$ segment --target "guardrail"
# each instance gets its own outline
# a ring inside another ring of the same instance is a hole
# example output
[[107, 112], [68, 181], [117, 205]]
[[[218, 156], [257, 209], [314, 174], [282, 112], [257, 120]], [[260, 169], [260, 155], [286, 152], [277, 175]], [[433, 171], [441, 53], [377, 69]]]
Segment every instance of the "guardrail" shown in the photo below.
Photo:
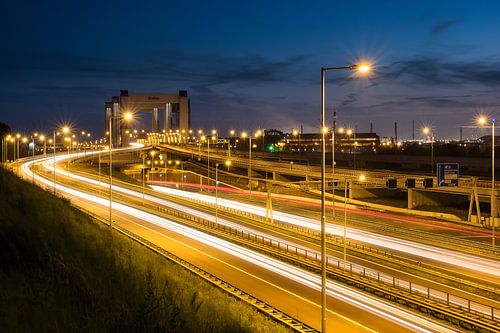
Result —
[[[133, 240], [147, 247], [167, 259], [179, 265], [195, 274], [216, 287], [221, 289], [236, 298], [243, 301], [252, 307], [268, 316], [278, 322], [292, 329], [297, 332], [306, 333], [320, 332], [308, 325], [288, 315], [284, 312], [277, 309], [271, 305], [249, 294], [212, 274], [193, 264], [172, 253], [144, 238], [115, 223], [112, 228]], [[109, 226], [109, 221], [86, 209], [73, 205], [76, 208], [100, 222]]]
[[[330, 277], [343, 281], [362, 289], [379, 292], [390, 296], [392, 300], [401, 300], [408, 304], [412, 304], [418, 307], [421, 311], [433, 314], [440, 313], [452, 323], [457, 320], [463, 325], [495, 332], [500, 330], [500, 309], [495, 308], [454, 295], [407, 281], [373, 269], [346, 262], [346, 270], [342, 269], [344, 261], [328, 256], [327, 261], [327, 267]], [[275, 249], [278, 252], [270, 253], [297, 263], [297, 259], [290, 259], [287, 255], [295, 255], [311, 262], [306, 263], [299, 263], [299, 265], [318, 271], [320, 263], [320, 256], [317, 252], [295, 246], [260, 235], [245, 231], [239, 230], [172, 209], [158, 207], [158, 211], [180, 218], [202, 224], [213, 229], [235, 236], [230, 240], [241, 243], [241, 239], [247, 240], [246, 245], [254, 249], [259, 250], [269, 255], [269, 251], [247, 243], [251, 242]], [[224, 236], [219, 233], [214, 233], [219, 237]], [[214, 234], [213, 230], [208, 232]]]
[[[372, 248], [363, 244], [359, 244], [348, 239], [348, 246], [350, 251], [354, 250], [361, 253], [372, 257], [376, 255], [382, 260], [386, 260], [390, 258], [392, 262], [398, 265], [402, 265], [409, 266], [408, 261], [402, 261], [403, 258], [399, 258], [399, 256], [395, 256], [391, 253], [377, 248]], [[472, 283], [471, 281], [449, 276], [433, 270], [424, 268], [419, 263], [418, 267], [413, 267], [428, 274], [437, 275], [441, 278], [457, 284], [461, 284], [461, 289], [465, 286], [497, 294], [498, 290], [484, 285]], [[236, 209], [220, 206], [219, 210], [237, 214], [239, 218], [243, 215], [253, 220], [257, 220], [261, 222], [265, 222], [265, 218], [248, 212], [241, 211]], [[204, 206], [208, 206], [213, 209], [216, 205], [192, 198], [184, 198], [182, 200], [175, 196], [175, 200], [182, 202], [194, 202], [198, 204], [198, 207]], [[317, 231], [313, 231], [306, 228], [297, 227], [293, 228], [311, 236], [317, 237], [319, 235]], [[330, 235], [329, 240], [335, 242], [338, 246], [342, 246], [343, 242], [342, 240]], [[276, 224], [290, 228], [292, 225], [274, 220]], [[123, 184], [134, 188], [138, 186], [127, 183]], [[414, 262], [412, 266], [416, 266]]]
[[[384, 273], [374, 269], [365, 267], [361, 265], [345, 262], [347, 272], [354, 274], [409, 292], [410, 294], [422, 296], [441, 302], [449, 306], [454, 306], [460, 309], [465, 309], [469, 313], [474, 312], [479, 315], [492, 320], [500, 322], [500, 309], [496, 308], [458, 296], [432, 288], [426, 287], [419, 284]], [[168, 208], [158, 208], [158, 211], [189, 220], [236, 235], [242, 238], [246, 239], [300, 256], [306, 258], [313, 260], [319, 264], [321, 261], [320, 253], [309, 249], [299, 247], [267, 237], [250, 232], [240, 230], [224, 225], [193, 216], [193, 215]], [[345, 266], [343, 260], [331, 256], [327, 256], [326, 261], [328, 267], [340, 269]]]
[[[402, 280], [381, 272], [355, 264], [349, 263], [349, 273], [357, 275], [364, 278], [373, 278], [376, 273], [378, 283], [384, 283], [398, 289], [409, 291], [409, 294], [419, 296], [425, 294], [429, 300], [437, 300], [442, 304], [446, 298], [446, 306], [454, 306], [458, 309], [465, 309], [469, 313], [475, 313], [484, 318], [489, 318], [496, 323], [499, 318], [498, 313], [498, 309], [481, 304], [467, 299], [415, 284], [410, 281]], [[170, 215], [176, 216], [199, 223], [202, 223], [216, 229], [222, 230], [261, 244], [276, 248], [281, 251], [294, 254], [314, 261], [318, 264], [320, 260], [317, 252], [287, 244], [267, 237], [236, 229], [200, 218], [194, 216], [177, 210], [157, 207], [159, 211], [166, 212]], [[331, 269], [336, 265], [331, 265], [332, 257], [328, 257], [326, 262]], [[337, 269], [340, 269], [340, 259], [337, 259]], [[348, 264], [341, 262], [343, 266]], [[393, 281], [391, 285], [388, 281]]]

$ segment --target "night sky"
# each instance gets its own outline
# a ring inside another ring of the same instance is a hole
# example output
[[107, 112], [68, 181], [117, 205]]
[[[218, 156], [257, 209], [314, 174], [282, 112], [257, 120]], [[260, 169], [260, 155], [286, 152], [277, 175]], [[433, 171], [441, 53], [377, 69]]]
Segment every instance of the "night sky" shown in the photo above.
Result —
[[[367, 60], [373, 63], [374, 72], [367, 78], [349, 72], [327, 72], [327, 112], [337, 109], [338, 123], [357, 127], [360, 132], [369, 131], [370, 121], [380, 136], [392, 136], [395, 120], [399, 126], [399, 138], [411, 138], [411, 124], [414, 119], [418, 138], [423, 124], [432, 125], [438, 138], [459, 138], [459, 126], [471, 124], [475, 115], [481, 112], [498, 115], [500, 102], [500, 1], [205, 1], [3, 1], [0, 5], [0, 29], [2, 44], [0, 55], [0, 122], [6, 122], [15, 130], [51, 129], [61, 122], [71, 122], [76, 127], [102, 133], [104, 126], [103, 103], [124, 88], [132, 92], [175, 92], [186, 89], [191, 99], [193, 128], [217, 128], [224, 132], [230, 129], [278, 128], [287, 132], [303, 123], [305, 132], [318, 130], [320, 110], [320, 66], [343, 66]], [[470, 136], [475, 131], [469, 130], [463, 133]]]

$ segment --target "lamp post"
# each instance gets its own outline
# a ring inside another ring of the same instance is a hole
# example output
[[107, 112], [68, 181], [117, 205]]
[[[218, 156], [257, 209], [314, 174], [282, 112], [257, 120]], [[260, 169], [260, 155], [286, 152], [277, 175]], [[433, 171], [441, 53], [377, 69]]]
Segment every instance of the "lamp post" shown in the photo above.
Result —
[[218, 171], [219, 163], [216, 163], [215, 176], [215, 195], [216, 193], [215, 202], [215, 222], [218, 223]]
[[3, 139], [4, 145], [4, 161], [7, 162], [9, 161], [8, 150], [8, 144], [11, 140], [12, 138], [10, 134]]
[[357, 70], [361, 72], [366, 72], [370, 70], [370, 67], [366, 65], [350, 65], [352, 66], [338, 67], [322, 67], [321, 70], [321, 153], [322, 159], [321, 168], [321, 309], [321, 327], [323, 333], [327, 332], [326, 319], [326, 236], [325, 201], [325, 173], [326, 165], [325, 136], [326, 132], [325, 123], [325, 72], [331, 70]]
[[[36, 132], [32, 137], [32, 158], [34, 161], [35, 153], [35, 136], [39, 136], [38, 135]], [[35, 181], [35, 166], [33, 162], [32, 179], [32, 180], [33, 185]]]
[[[28, 142], [28, 138], [27, 137], [23, 137], [22, 140], [23, 143], [27, 144], [27, 156], [29, 156]], [[18, 156], [17, 163], [17, 170], [19, 174], [19, 156]], [[18, 142], [18, 155], [19, 155], [19, 140]]]
[[247, 134], [247, 132], [242, 132], [241, 137], [243, 138], [247, 138], [248, 136], [249, 142], [249, 167], [248, 171], [249, 185], [249, 194], [251, 198], [252, 186], [252, 136]]
[[[53, 133], [53, 189], [55, 195], [56, 193], [56, 130], [54, 130]], [[61, 130], [63, 134], [67, 134], [70, 132], [70, 128], [67, 126], [63, 126], [61, 129]], [[59, 135], [59, 132], [57, 132], [57, 135]]]
[[492, 248], [495, 249], [496, 245], [496, 237], [495, 233], [496, 221], [496, 206], [495, 183], [495, 127], [496, 119], [492, 118], [488, 120], [485, 116], [480, 116], [477, 121], [479, 125], [487, 125], [489, 120], [491, 124], [491, 128], [492, 132], [491, 133], [492, 139], [491, 144], [492, 148], [491, 153], [492, 157], [491, 166], [491, 192], [490, 205], [491, 211], [490, 216], [491, 214], [492, 236]]
[[[113, 146], [112, 137], [112, 123], [113, 115], [110, 115], [109, 120], [109, 175], [109, 224], [111, 231], [112, 229], [112, 176], [112, 150]], [[128, 112], [124, 113], [122, 118], [126, 121], [130, 121], [134, 118], [133, 117], [132, 113]], [[120, 119], [120, 117], [117, 118]]]
[[231, 154], [231, 140], [234, 136], [235, 135], [235, 131], [232, 129], [229, 131], [230, 137], [228, 140], [228, 159], [230, 158]]
[[44, 136], [43, 134], [39, 136], [39, 140], [43, 142], [44, 144], [43, 152], [44, 158], [46, 155], [46, 139], [45, 134]]
[[335, 215], [336, 217], [335, 208], [335, 111], [334, 114], [332, 124], [332, 175], [332, 215], [334, 222], [335, 220]]
[[431, 175], [434, 176], [434, 151], [433, 146], [434, 138], [434, 134], [431, 128], [427, 127], [424, 127], [422, 130], [423, 134], [427, 136], [430, 136], [431, 144]]

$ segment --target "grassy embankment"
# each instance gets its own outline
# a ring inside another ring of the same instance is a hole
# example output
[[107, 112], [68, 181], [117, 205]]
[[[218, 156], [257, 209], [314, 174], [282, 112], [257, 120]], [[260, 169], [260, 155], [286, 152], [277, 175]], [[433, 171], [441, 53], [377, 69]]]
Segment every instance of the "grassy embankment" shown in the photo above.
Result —
[[10, 173], [0, 168], [0, 329], [5, 332], [71, 332], [75, 331], [152, 332], [287, 332], [288, 330], [268, 319], [248, 306], [153, 252], [116, 232], [111, 236], [109, 229], [70, 206], [68, 202], [16, 178]]

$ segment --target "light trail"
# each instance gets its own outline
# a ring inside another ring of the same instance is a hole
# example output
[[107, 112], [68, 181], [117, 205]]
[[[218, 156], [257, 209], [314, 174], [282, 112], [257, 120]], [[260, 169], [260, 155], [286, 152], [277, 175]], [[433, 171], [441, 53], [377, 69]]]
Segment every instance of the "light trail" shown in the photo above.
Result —
[[[500, 262], [428, 245], [409, 241], [348, 227], [347, 232], [347, 237], [356, 240], [430, 259], [500, 277]], [[320, 226], [317, 220], [274, 210], [273, 219], [287, 223], [319, 231]], [[155, 191], [185, 198], [198, 200], [215, 205], [215, 198], [211, 196], [153, 185], [151, 186]], [[219, 198], [218, 205], [252, 213], [259, 216], [265, 217], [266, 212], [264, 208], [227, 199]], [[214, 222], [214, 218], [207, 214], [179, 205], [151, 196], [147, 195], [148, 200], [177, 209], [184, 210], [189, 209], [190, 213]], [[109, 189], [109, 184], [56, 169], [59, 174]], [[343, 227], [330, 224], [326, 226], [328, 233], [338, 236], [343, 236]], [[142, 193], [113, 185], [113, 190], [137, 197], [142, 197]], [[56, 156], [56, 162], [81, 156], [77, 154]], [[43, 164], [46, 169], [52, 170], [54, 161], [48, 158]], [[230, 224], [235, 225], [227, 220], [223, 222]]]
[[[266, 240], [285, 245], [293, 251], [293, 247], [309, 259], [312, 254], [317, 261], [320, 256], [319, 252], [290, 241], [254, 229], [222, 218], [216, 219], [214, 215], [180, 204], [154, 196], [144, 194], [144, 199], [158, 204], [167, 207], [222, 225], [226, 226], [243, 233], [252, 234]], [[377, 270], [358, 264], [346, 261], [346, 265], [350, 267], [350, 271], [363, 276], [367, 273], [372, 273], [379, 280], [389, 284], [394, 284], [393, 276]], [[59, 170], [58, 173], [62, 175], [108, 189], [109, 189], [109, 184], [89, 178]], [[136, 198], [141, 199], [143, 194], [117, 185], [113, 185], [113, 190]], [[477, 303], [473, 308], [481, 313], [488, 315], [492, 312], [487, 306]], [[467, 299], [460, 297], [455, 297], [452, 301], [453, 304], [467, 307]], [[327, 262], [334, 263], [337, 259], [337, 267], [340, 267], [342, 260], [327, 254]], [[421, 289], [423, 293], [428, 293], [427, 288], [414, 283], [413, 290]], [[441, 294], [434, 295], [434, 297], [443, 301], [447, 301], [445, 293]], [[45, 167], [52, 169], [53, 167], [52, 161], [47, 161]]]
[[[348, 238], [415, 255], [453, 265], [500, 277], [500, 262], [480, 257], [470, 255], [446, 249], [395, 238], [388, 236], [380, 235], [370, 232], [348, 227], [347, 232]], [[273, 210], [273, 218], [276, 220], [298, 226], [315, 230], [319, 230], [320, 226], [318, 221], [310, 218], [300, 216]], [[159, 192], [186, 198], [199, 200], [208, 203], [215, 204], [215, 198], [211, 196], [153, 185], [150, 186], [154, 189]], [[226, 199], [218, 198], [218, 205], [251, 213], [262, 217], [266, 216], [265, 208]], [[326, 231], [332, 235], [343, 236], [343, 226], [329, 224]]]
[[[232, 255], [255, 265], [318, 291], [320, 287], [320, 277], [312, 273], [237, 245], [164, 218], [117, 202], [113, 202], [114, 210], [157, 225]], [[339, 299], [347, 303], [416, 332], [428, 333], [437, 332], [450, 333], [456, 331], [404, 310], [368, 295], [345, 287], [332, 281], [327, 281], [327, 292], [329, 296]], [[109, 207], [109, 201], [103, 198], [76, 190], [56, 183], [56, 189], [70, 196], [77, 197], [105, 207]], [[35, 174], [28, 168], [36, 161], [28, 161], [21, 166], [21, 170], [30, 178], [34, 177], [39, 182], [48, 186], [53, 186], [53, 182]]]

